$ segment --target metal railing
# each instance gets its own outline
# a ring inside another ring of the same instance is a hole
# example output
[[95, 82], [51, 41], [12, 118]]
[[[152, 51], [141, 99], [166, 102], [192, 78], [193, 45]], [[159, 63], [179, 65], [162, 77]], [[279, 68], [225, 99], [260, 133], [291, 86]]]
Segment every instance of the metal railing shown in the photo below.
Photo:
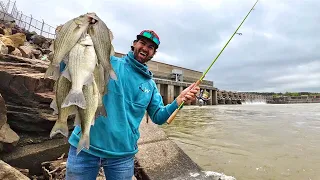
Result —
[[40, 21], [36, 19], [33, 18], [32, 15], [28, 16], [23, 14], [22, 11], [19, 11], [16, 5], [16, 1], [10, 0], [0, 0], [0, 19], [3, 20], [10, 21], [15, 20], [15, 24], [21, 28], [30, 32], [34, 31], [38, 34], [43, 36], [47, 38], [55, 38], [55, 30], [56, 28], [45, 23], [44, 20]]

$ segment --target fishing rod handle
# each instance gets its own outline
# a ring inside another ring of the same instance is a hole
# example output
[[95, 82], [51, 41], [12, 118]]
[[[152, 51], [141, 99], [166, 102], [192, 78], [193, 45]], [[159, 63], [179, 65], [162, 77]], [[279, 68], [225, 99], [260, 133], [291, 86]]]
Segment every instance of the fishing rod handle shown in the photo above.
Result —
[[167, 124], [170, 124], [172, 122], [179, 111], [179, 108], [177, 108], [170, 116], [167, 121]]
[[[178, 113], [181, 108], [181, 107], [185, 102], [184, 100], [180, 105], [170, 116], [167, 121], [167, 124], [170, 124], [174, 119]], [[201, 80], [197, 80], [195, 84], [192, 89], [194, 89], [197, 85], [198, 87], [201, 82]]]

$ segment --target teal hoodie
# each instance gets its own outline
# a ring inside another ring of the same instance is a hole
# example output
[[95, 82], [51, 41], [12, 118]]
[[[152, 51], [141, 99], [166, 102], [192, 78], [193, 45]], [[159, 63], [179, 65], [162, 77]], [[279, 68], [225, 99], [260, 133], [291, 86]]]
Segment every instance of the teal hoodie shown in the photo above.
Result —
[[[130, 50], [128, 54], [121, 58], [112, 56], [110, 61], [117, 76], [117, 80], [110, 79], [108, 85], [108, 93], [103, 96], [103, 103], [107, 112], [107, 117], [103, 117], [101, 116], [96, 119], [90, 131], [90, 146], [89, 150], [83, 149], [84, 151], [99, 157], [104, 158], [122, 157], [136, 154], [138, 151], [137, 142], [140, 136], [139, 127], [146, 110], [153, 122], [160, 125], [164, 123], [175, 110], [175, 109], [179, 107], [175, 99], [171, 104], [164, 106], [162, 97], [157, 88], [156, 84], [152, 78], [153, 74], [148, 69], [147, 65], [141, 63], [134, 59], [133, 52]], [[69, 143], [74, 146], [77, 147], [81, 134], [81, 128], [76, 126], [69, 139]]]

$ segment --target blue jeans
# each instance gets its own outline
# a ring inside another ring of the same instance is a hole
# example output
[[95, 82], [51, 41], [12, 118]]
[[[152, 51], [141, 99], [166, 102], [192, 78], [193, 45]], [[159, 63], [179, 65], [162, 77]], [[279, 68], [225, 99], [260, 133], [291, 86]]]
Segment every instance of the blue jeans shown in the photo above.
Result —
[[131, 180], [134, 174], [134, 156], [127, 157], [123, 158], [103, 158], [97, 157], [82, 151], [76, 157], [76, 148], [71, 145], [69, 151], [66, 167], [66, 180], [96, 180], [100, 167], [104, 168], [105, 175], [107, 180]]

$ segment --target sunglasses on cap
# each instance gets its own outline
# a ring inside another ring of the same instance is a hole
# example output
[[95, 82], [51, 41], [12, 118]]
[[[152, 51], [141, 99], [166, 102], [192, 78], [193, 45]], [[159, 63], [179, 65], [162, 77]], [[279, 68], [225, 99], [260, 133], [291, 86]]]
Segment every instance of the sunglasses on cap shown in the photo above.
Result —
[[152, 32], [146, 31], [143, 32], [139, 34], [142, 36], [150, 39], [158, 46], [159, 46], [160, 42], [159, 38], [155, 36]]

